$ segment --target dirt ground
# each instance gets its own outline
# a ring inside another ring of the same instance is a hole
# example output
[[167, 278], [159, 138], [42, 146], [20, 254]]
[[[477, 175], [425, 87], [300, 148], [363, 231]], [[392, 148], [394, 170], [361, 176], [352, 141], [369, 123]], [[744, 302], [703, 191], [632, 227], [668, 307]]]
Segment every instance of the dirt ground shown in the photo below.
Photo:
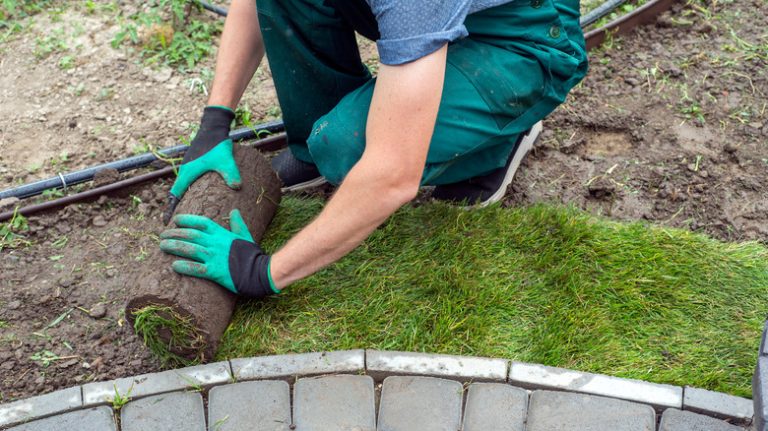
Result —
[[[594, 213], [622, 220], [641, 220], [704, 232], [722, 240], [757, 240], [768, 243], [768, 58], [768, 4], [763, 0], [720, 2], [708, 9], [681, 5], [658, 22], [591, 54], [591, 72], [566, 103], [547, 119], [541, 140], [520, 169], [504, 203], [511, 206], [542, 202], [570, 203]], [[167, 180], [30, 218], [29, 245], [0, 252], [0, 403], [70, 385], [158, 370], [159, 365], [127, 327], [122, 309], [130, 288], [129, 270], [145, 263], [148, 248], [156, 247], [160, 215], [169, 184]], [[135, 53], [109, 46], [119, 26], [112, 15], [67, 8], [61, 14], [41, 13], [28, 20], [24, 33], [0, 45], [0, 178], [4, 188], [156, 148], [174, 145], [190, 133], [207, 98], [198, 83], [209, 84], [214, 62], [210, 57], [191, 74], [143, 65]], [[256, 122], [280, 114], [267, 68], [258, 73], [244, 99]], [[65, 47], [45, 57], [35, 57], [35, 51], [50, 34], [65, 41]], [[63, 56], [74, 56], [76, 66], [62, 71], [60, 65]], [[133, 8], [137, 2], [122, 2], [120, 8]], [[365, 45], [366, 58], [371, 58], [372, 45]]]

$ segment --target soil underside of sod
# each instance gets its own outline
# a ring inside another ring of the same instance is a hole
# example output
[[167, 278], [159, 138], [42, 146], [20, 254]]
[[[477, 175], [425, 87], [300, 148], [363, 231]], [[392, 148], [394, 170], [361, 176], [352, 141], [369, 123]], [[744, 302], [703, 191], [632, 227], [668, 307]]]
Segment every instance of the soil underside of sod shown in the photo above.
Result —
[[[623, 221], [646, 220], [653, 224], [701, 232], [723, 241], [757, 240], [768, 244], [768, 93], [768, 4], [758, 1], [724, 3], [702, 10], [688, 5], [662, 17], [661, 21], [592, 54], [591, 73], [565, 104], [547, 119], [540, 143], [521, 166], [503, 206], [528, 208], [504, 218], [492, 211], [485, 217], [423, 206], [400, 215], [354, 256], [266, 305], [249, 303], [240, 308], [219, 355], [224, 356], [329, 348], [371, 347], [499, 356], [679, 384], [691, 384], [748, 396], [760, 324], [767, 309], [765, 267], [748, 254], [765, 253], [761, 247], [731, 249], [675, 233], [598, 226], [583, 233], [561, 218], [588, 223], [574, 213], [527, 207], [532, 204], [571, 204], [592, 213]], [[43, 393], [75, 384], [159, 370], [159, 364], [128, 328], [121, 310], [131, 290], [130, 270], [146, 263], [147, 250], [156, 246], [161, 210], [170, 183], [161, 182], [29, 219], [28, 246], [0, 250], [0, 401]], [[173, 145], [197, 119], [206, 96], [189, 90], [187, 80], [199, 75], [150, 68], [139, 63], [135, 55], [110, 48], [109, 41], [118, 28], [110, 17], [67, 9], [55, 23], [47, 13], [36, 15], [34, 27], [0, 46], [0, 173], [6, 186], [126, 156], [147, 142], [160, 147]], [[487, 229], [466, 220], [496, 222], [513, 220], [543, 229], [537, 242], [504, 244], [508, 254], [484, 254], [482, 236], [500, 231], [520, 240], [535, 238], [518, 231]], [[40, 59], [33, 55], [38, 39], [77, 20], [85, 30], [69, 50]], [[276, 104], [267, 70], [259, 74], [246, 97], [256, 121]], [[318, 204], [287, 201], [280, 219], [285, 232], [272, 232], [268, 245], [275, 248], [297, 222], [285, 219], [290, 213], [305, 221]], [[444, 231], [432, 254], [419, 251], [404, 261], [395, 260], [392, 241], [413, 245], [415, 240], [390, 235], [420, 235], [423, 243]], [[643, 250], [641, 261], [611, 258], [605, 244]], [[76, 57], [76, 67], [62, 71], [59, 64], [64, 54]], [[370, 313], [364, 329], [351, 311], [363, 309]], [[446, 247], [457, 250], [453, 261], [438, 263]], [[576, 273], [560, 273], [566, 263], [574, 265]], [[492, 306], [505, 300], [517, 308]], [[703, 250], [701, 255], [686, 255], [691, 248]], [[658, 262], [658, 271], [648, 270], [647, 263]], [[561, 245], [583, 253], [571, 256]], [[214, 66], [211, 58], [200, 67]]]

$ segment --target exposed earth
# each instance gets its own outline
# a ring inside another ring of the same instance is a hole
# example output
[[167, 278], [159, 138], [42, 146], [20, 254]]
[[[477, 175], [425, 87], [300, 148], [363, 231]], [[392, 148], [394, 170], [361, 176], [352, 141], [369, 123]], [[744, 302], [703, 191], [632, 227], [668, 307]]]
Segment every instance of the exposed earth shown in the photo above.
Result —
[[[566, 203], [619, 220], [639, 220], [703, 232], [723, 240], [758, 240], [768, 244], [768, 50], [768, 4], [763, 0], [677, 6], [657, 22], [592, 53], [590, 74], [561, 108], [548, 118], [539, 144], [523, 163], [503, 204], [511, 206], [540, 202]], [[64, 8], [61, 13], [44, 12], [25, 19], [25, 31], [0, 44], [0, 177], [5, 188], [145, 151], [174, 145], [192, 132], [206, 98], [201, 85], [210, 85], [213, 56], [189, 72], [144, 64], [135, 51], [109, 45], [119, 28], [116, 12], [131, 13], [140, 2], [121, 2], [117, 12]], [[126, 325], [122, 310], [131, 281], [125, 274], [142, 263], [156, 239], [169, 182], [163, 181], [29, 218], [28, 245], [0, 250], [0, 402], [47, 392], [73, 384], [151, 372], [161, 367]], [[267, 67], [253, 81], [244, 99], [255, 122], [280, 115]], [[44, 56], [36, 55], [49, 35], [64, 41], [64, 46]], [[368, 42], [363, 49], [368, 64], [375, 64], [375, 49]], [[62, 57], [73, 57], [74, 67], [61, 68]], [[216, 20], [211, 14], [199, 13], [197, 19]]]

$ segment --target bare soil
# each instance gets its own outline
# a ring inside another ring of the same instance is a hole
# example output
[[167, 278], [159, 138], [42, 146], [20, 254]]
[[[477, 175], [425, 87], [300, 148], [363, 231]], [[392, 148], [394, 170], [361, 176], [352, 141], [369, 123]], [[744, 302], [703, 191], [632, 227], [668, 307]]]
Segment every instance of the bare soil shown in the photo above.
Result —
[[[545, 132], [518, 172], [504, 203], [512, 206], [543, 202], [565, 203], [620, 220], [640, 220], [703, 232], [723, 240], [756, 240], [768, 243], [768, 105], [768, 3], [760, 0], [718, 3], [707, 10], [681, 5], [652, 25], [592, 53], [590, 75], [545, 123]], [[30, 218], [29, 245], [0, 252], [0, 403], [81, 383], [155, 371], [160, 367], [126, 324], [122, 310], [131, 287], [130, 269], [143, 265], [154, 246], [169, 182], [162, 181]], [[111, 13], [88, 14], [72, 6], [60, 14], [43, 13], [28, 19], [26, 31], [0, 46], [0, 182], [4, 188], [145, 151], [148, 145], [159, 148], [177, 144], [197, 122], [206, 97], [193, 78], [207, 84], [215, 61], [211, 57], [191, 74], [143, 64], [135, 52], [112, 48], [109, 43], [119, 27]], [[279, 114], [268, 68], [261, 69], [244, 97], [256, 121]], [[66, 48], [39, 59], [34, 55], [40, 38], [54, 34], [64, 39]], [[76, 66], [65, 71], [59, 66], [62, 56], [74, 56]], [[372, 61], [373, 45], [364, 45], [367, 61]], [[136, 2], [120, 2], [121, 8], [135, 8]]]

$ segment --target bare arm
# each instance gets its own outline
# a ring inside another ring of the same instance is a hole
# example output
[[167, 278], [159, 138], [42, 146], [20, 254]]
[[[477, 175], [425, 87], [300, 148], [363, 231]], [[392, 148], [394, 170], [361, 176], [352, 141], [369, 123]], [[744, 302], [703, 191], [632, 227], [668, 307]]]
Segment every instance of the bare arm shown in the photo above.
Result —
[[222, 35], [218, 53], [214, 80], [208, 102], [209, 105], [221, 105], [234, 109], [238, 103], [264, 56], [264, 46], [259, 26], [255, 0], [233, 0], [231, 4]]
[[400, 207], [414, 198], [417, 194], [436, 120], [443, 88], [447, 48], [445, 47], [414, 62], [398, 66], [382, 66], [379, 72], [368, 117], [366, 132], [366, 148], [363, 154], [319, 216], [272, 256], [271, 272], [275, 285], [280, 289], [295, 281], [310, 275], [347, 254], [364, 240], [383, 222]]

